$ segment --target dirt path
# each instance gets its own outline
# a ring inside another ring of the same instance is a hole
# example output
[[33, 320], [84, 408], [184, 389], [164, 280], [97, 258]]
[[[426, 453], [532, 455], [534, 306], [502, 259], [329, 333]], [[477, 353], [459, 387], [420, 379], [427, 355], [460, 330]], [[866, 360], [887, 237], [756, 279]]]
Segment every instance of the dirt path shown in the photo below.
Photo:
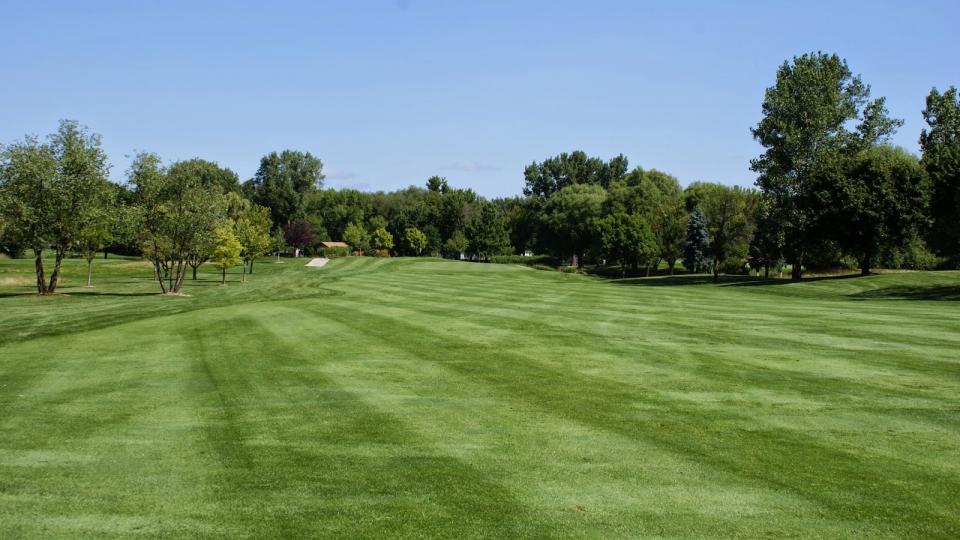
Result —
[[313, 267], [321, 267], [325, 265], [329, 262], [329, 258], [313, 258], [304, 266]]

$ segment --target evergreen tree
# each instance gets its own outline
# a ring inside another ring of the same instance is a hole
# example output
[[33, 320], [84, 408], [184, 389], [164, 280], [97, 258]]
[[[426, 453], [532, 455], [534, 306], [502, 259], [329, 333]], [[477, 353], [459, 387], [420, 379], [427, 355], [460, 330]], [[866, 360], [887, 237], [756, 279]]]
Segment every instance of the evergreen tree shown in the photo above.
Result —
[[705, 266], [706, 260], [706, 254], [710, 248], [709, 235], [709, 231], [707, 226], [705, 217], [701, 208], [697, 205], [690, 213], [687, 225], [686, 238], [684, 252], [684, 264], [688, 271], [696, 272]]

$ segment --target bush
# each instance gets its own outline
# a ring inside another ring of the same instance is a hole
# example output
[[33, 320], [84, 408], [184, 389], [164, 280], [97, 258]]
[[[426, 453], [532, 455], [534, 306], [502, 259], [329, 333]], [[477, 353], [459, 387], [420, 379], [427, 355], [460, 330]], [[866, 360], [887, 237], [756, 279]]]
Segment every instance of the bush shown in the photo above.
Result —
[[580, 271], [577, 267], [569, 266], [563, 266], [565, 267], [561, 267], [560, 271], [567, 274], [576, 274], [580, 273]]
[[555, 267], [549, 266], [542, 264], [531, 264], [533, 265], [528, 265], [532, 268], [538, 270], [551, 271], [555, 271], [556, 269]]
[[490, 262], [496, 264], [518, 264], [532, 266], [536, 265], [555, 266], [559, 264], [556, 259], [548, 255], [525, 256], [519, 255], [497, 255], [490, 257]]
[[930, 270], [938, 267], [941, 263], [940, 258], [930, 251], [925, 244], [922, 239], [916, 237], [911, 240], [905, 246], [891, 249], [884, 254], [881, 259], [881, 266], [893, 269]]
[[349, 248], [341, 247], [332, 247], [328, 248], [321, 248], [317, 250], [318, 256], [325, 257], [331, 259], [350, 256], [350, 252]]

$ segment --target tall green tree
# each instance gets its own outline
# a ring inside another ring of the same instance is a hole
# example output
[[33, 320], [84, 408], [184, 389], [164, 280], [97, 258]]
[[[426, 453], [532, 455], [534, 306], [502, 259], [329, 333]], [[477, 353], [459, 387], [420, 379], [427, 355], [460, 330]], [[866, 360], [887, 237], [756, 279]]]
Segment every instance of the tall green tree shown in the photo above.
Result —
[[623, 178], [628, 168], [628, 160], [621, 154], [606, 162], [599, 158], [587, 156], [584, 151], [574, 151], [549, 158], [540, 163], [534, 162], [525, 168], [524, 175], [525, 180], [524, 195], [545, 199], [568, 186], [579, 184], [592, 184], [607, 188], [613, 183]]
[[708, 256], [713, 260], [713, 277], [716, 282], [721, 271], [729, 262], [746, 260], [749, 244], [753, 234], [753, 218], [755, 214], [758, 197], [756, 192], [739, 187], [713, 183], [694, 183], [688, 189], [695, 192], [698, 203], [698, 207], [702, 209], [709, 236]]
[[688, 272], [697, 272], [705, 267], [708, 262], [708, 253], [710, 245], [710, 235], [705, 216], [700, 206], [696, 206], [690, 211], [687, 224], [684, 247], [684, 265]]
[[324, 177], [322, 173], [323, 163], [308, 152], [285, 150], [279, 153], [273, 152], [263, 157], [254, 178], [244, 184], [244, 192], [253, 202], [270, 209], [272, 221], [278, 228], [304, 217], [306, 204], [309, 194], [321, 188]]
[[[53, 294], [58, 286], [62, 262], [68, 250], [74, 246], [89, 223], [96, 219], [103, 207], [109, 204], [107, 180], [108, 167], [107, 158], [101, 147], [101, 137], [74, 121], [65, 120], [60, 123], [58, 131], [50, 135], [45, 143], [29, 136], [4, 148], [0, 156], [0, 190], [5, 194], [0, 199], [0, 212], [9, 230], [26, 246], [33, 250], [37, 290], [40, 295]], [[43, 256], [48, 247], [54, 251], [54, 266], [48, 281]]]
[[238, 175], [229, 168], [220, 167], [217, 163], [198, 158], [183, 160], [171, 164], [168, 170], [169, 174], [193, 177], [197, 183], [203, 186], [216, 186], [223, 193], [240, 192], [240, 184]]
[[575, 184], [566, 187], [550, 196], [545, 205], [544, 216], [550, 247], [553, 255], [560, 259], [566, 259], [572, 256], [576, 257], [578, 266], [582, 266], [589, 250], [597, 244], [595, 222], [603, 216], [602, 211], [608, 194], [602, 186], [594, 184]]
[[137, 208], [140, 212], [142, 254], [154, 265], [155, 277], [163, 294], [179, 294], [191, 257], [203, 250], [216, 226], [226, 217], [227, 201], [219, 185], [203, 183], [202, 179], [185, 170], [171, 171], [164, 167], [156, 154], [140, 153], [135, 158], [128, 172], [128, 180], [135, 188]]
[[[804, 260], [808, 250], [820, 240], [817, 236], [824, 210], [818, 203], [810, 181], [818, 166], [833, 159], [836, 154], [851, 154], [884, 140], [903, 122], [887, 117], [883, 97], [869, 102], [870, 88], [857, 76], [853, 75], [846, 61], [834, 54], [813, 53], [802, 55], [784, 63], [777, 71], [775, 85], [766, 90], [762, 106], [763, 118], [752, 130], [754, 138], [766, 148], [765, 152], [751, 163], [752, 169], [760, 174], [756, 183], [774, 202], [778, 220], [782, 223], [787, 254], [793, 267], [792, 279], [801, 280]], [[850, 129], [851, 122], [858, 122], [855, 129]]]
[[480, 204], [479, 210], [467, 224], [466, 237], [468, 241], [467, 254], [482, 260], [489, 260], [492, 256], [504, 254], [510, 251], [509, 235], [506, 229], [506, 220], [498, 211], [493, 203], [485, 201]]
[[952, 259], [954, 266], [960, 266], [960, 101], [956, 87], [951, 87], [942, 93], [933, 88], [926, 99], [926, 106], [922, 114], [929, 127], [922, 131], [920, 141], [922, 152], [922, 164], [929, 176], [932, 186], [930, 214], [932, 221], [928, 236], [931, 247], [940, 255]]
[[683, 257], [687, 218], [683, 192], [676, 177], [654, 170], [648, 172], [646, 181], [653, 187], [649, 191], [650, 202], [647, 206], [647, 216], [646, 220], [655, 239], [658, 250], [657, 256], [666, 261], [671, 275], [674, 271], [676, 262]]
[[625, 277], [627, 266], [635, 266], [642, 261], [650, 261], [657, 253], [659, 247], [653, 234], [645, 222], [640, 216], [623, 212], [616, 212], [597, 221], [597, 228], [600, 234], [602, 255], [609, 259], [615, 261], [619, 264], [621, 277]]
[[832, 237], [843, 249], [857, 258], [863, 275], [868, 275], [882, 251], [906, 246], [926, 224], [929, 195], [928, 177], [916, 157], [899, 148], [882, 145], [873, 147], [841, 160], [832, 167], [823, 166], [814, 179], [828, 215], [827, 220]]
[[775, 264], [779, 266], [783, 258], [783, 249], [784, 243], [782, 227], [775, 213], [770, 198], [762, 193], [757, 202], [756, 213], [754, 219], [754, 231], [749, 248], [749, 253], [751, 260], [751, 266], [764, 269], [764, 279], [769, 278], [770, 268]]
[[362, 255], [364, 250], [368, 248], [369, 244], [369, 235], [363, 226], [356, 223], [349, 223], [346, 227], [343, 237], [345, 242]]

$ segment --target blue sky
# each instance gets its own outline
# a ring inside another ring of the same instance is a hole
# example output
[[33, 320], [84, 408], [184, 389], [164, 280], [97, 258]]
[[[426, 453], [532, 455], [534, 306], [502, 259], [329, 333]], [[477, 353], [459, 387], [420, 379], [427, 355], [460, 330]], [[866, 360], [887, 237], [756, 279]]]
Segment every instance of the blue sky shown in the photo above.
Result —
[[0, 41], [0, 142], [9, 142], [28, 133], [50, 133], [60, 118], [76, 119], [102, 135], [115, 179], [122, 179], [134, 150], [153, 150], [167, 160], [202, 157], [230, 167], [244, 179], [252, 176], [263, 153], [286, 148], [310, 151], [324, 160], [328, 186], [378, 190], [422, 184], [433, 173], [487, 196], [520, 194], [524, 165], [575, 148], [606, 158], [623, 152], [634, 165], [670, 171], [685, 185], [698, 179], [748, 185], [754, 181], [747, 162], [761, 151], [748, 130], [759, 120], [761, 97], [783, 60], [808, 51], [838, 52], [905, 123], [893, 142], [916, 152], [924, 98], [932, 86], [960, 85], [960, 2], [818, 2], [462, 1], [385, 0], [322, 2], [57, 2], [1, 0], [4, 23]]

